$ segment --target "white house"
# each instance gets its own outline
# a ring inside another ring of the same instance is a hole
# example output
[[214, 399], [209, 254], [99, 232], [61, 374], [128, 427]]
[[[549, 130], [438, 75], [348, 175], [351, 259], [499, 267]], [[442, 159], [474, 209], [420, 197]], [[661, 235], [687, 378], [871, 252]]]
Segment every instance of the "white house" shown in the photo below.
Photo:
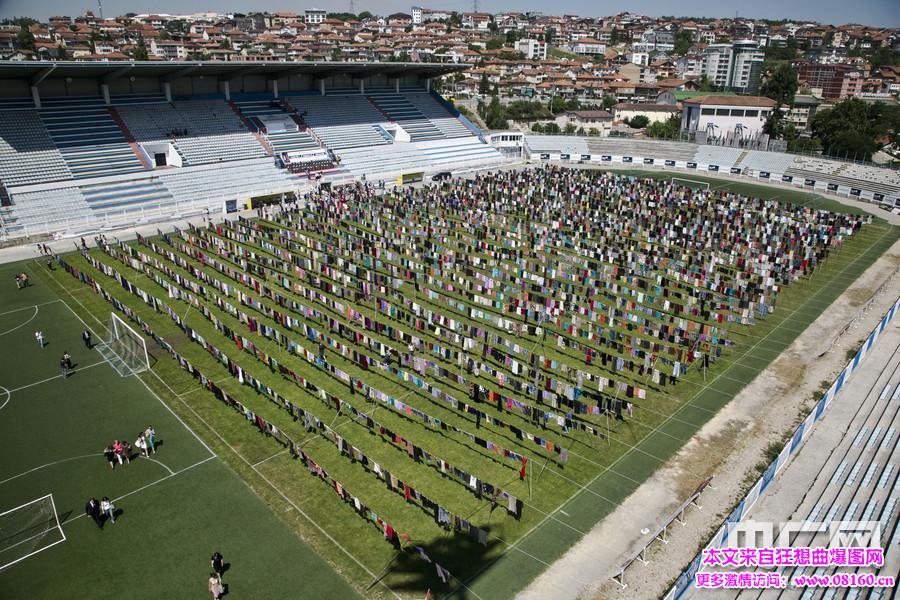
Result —
[[528, 60], [545, 60], [547, 57], [547, 43], [533, 39], [524, 39], [518, 41], [516, 44], [516, 49], [524, 55]]
[[681, 130], [690, 133], [700, 132], [712, 137], [723, 137], [733, 132], [742, 137], [754, 136], [762, 132], [763, 126], [776, 104], [774, 100], [759, 96], [708, 95], [685, 100], [683, 104]]
[[327, 14], [326, 10], [317, 9], [306, 9], [304, 12], [304, 19], [305, 23], [310, 24], [322, 24], [326, 20]]
[[600, 55], [604, 54], [606, 50], [606, 46], [597, 39], [588, 37], [583, 37], [577, 39], [570, 44], [573, 53], [587, 55]]
[[413, 6], [410, 13], [412, 20], [412, 25], [420, 25], [423, 21], [423, 11], [422, 7], [417, 6]]
[[650, 123], [667, 121], [673, 114], [680, 114], [681, 110], [679, 106], [672, 104], [642, 103], [619, 103], [613, 106], [613, 110], [614, 120], [618, 122], [629, 120], [637, 116], [643, 116], [647, 117]]

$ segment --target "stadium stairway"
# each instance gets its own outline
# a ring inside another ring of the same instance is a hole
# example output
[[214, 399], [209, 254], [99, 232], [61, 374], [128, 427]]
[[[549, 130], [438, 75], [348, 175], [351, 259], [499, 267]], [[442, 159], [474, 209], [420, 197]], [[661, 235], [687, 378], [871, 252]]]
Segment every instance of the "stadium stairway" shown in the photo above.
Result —
[[[311, 135], [309, 130], [302, 131], [295, 114], [285, 109], [281, 103], [275, 101], [274, 97], [262, 98], [238, 99], [230, 103], [251, 131], [256, 131], [265, 137], [267, 143], [274, 154], [280, 154], [284, 152], [293, 152], [322, 149], [322, 145]], [[297, 126], [296, 130], [287, 130], [279, 132], [258, 132], [258, 128], [255, 122], [261, 116], [273, 115], [291, 119]]]
[[227, 101], [228, 106], [234, 111], [237, 116], [247, 128], [250, 132], [265, 149], [268, 156], [271, 156], [275, 153], [272, 145], [253, 123], [246, 117], [244, 113], [234, 101]]
[[149, 170], [152, 169], [152, 165], [145, 153], [141, 150], [133, 136], [125, 124], [115, 107], [111, 106], [108, 109], [112, 119], [122, 132], [126, 141], [145, 169]]

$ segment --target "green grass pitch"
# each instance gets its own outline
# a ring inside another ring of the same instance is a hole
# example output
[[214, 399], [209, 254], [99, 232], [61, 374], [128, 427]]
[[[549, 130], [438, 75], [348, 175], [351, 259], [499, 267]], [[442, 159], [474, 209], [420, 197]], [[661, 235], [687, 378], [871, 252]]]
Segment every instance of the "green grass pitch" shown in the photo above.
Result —
[[[487, 546], [439, 528], [422, 508], [390, 490], [368, 470], [338, 454], [333, 443], [305, 429], [268, 398], [243, 385], [172, 322], [75, 254], [63, 259], [100, 283], [225, 391], [284, 431], [334, 476], [412, 537], [401, 552], [279, 445], [209, 393], [150, 340], [153, 371], [123, 379], [80, 343], [83, 320], [102, 337], [112, 305], [59, 268], [50, 274], [38, 261], [0, 267], [0, 345], [1, 385], [11, 393], [0, 412], [0, 511], [52, 491], [68, 540], [0, 573], [0, 596], [46, 598], [61, 596], [92, 598], [147, 591], [162, 597], [183, 597], [188, 589], [204, 594], [209, 555], [218, 549], [234, 566], [225, 579], [239, 598], [421, 597], [428, 588], [438, 597], [509, 599], [608, 514], [778, 354], [900, 236], [899, 230], [878, 220], [855, 235], [808, 278], [787, 288], [778, 297], [778, 310], [750, 328], [733, 328], [734, 344], [705, 376], [693, 371], [665, 395], [639, 402], [636, 418], [610, 424], [610, 439], [546, 430], [572, 450], [565, 468], [499, 430], [488, 429], [485, 435], [531, 457], [526, 481], [519, 481], [518, 468], [474, 449], [458, 436], [433, 431], [358, 396], [345, 398], [395, 431], [525, 500], [523, 518], [513, 519], [439, 471], [410, 461], [395, 445], [326, 405], [245, 353], [238, 352], [193, 306], [168, 296], [152, 279], [96, 249], [91, 255], [129, 278], [135, 285], [177, 309], [186, 324], [285, 397], [324, 420], [381, 464], [490, 533]], [[439, 406], [405, 383], [379, 372], [363, 372], [336, 356], [335, 363], [374, 386], [466, 430], [475, 430], [474, 420]], [[109, 472], [99, 451], [114, 437], [132, 438], [150, 422], [165, 442], [155, 456]], [[251, 338], [262, 350], [333, 393], [346, 395], [346, 388], [267, 338]], [[837, 203], [811, 194], [709, 179], [711, 187], [834, 209]], [[122, 519], [100, 531], [81, 511], [89, 495], [121, 497]], [[56, 377], [58, 356], [64, 349], [72, 353], [78, 368], [68, 381]], [[434, 565], [421, 560], [411, 547], [420, 546], [454, 576], [446, 586], [436, 576]], [[18, 292], [11, 280], [15, 270], [32, 272], [33, 287]], [[146, 247], [130, 243], [190, 280], [197, 278]], [[218, 318], [246, 335], [246, 328], [224, 310], [215, 310]], [[42, 328], [50, 346], [38, 349], [32, 331]], [[226, 280], [224, 275], [191, 259], [205, 274]], [[466, 398], [465, 390], [441, 384], [457, 398]], [[180, 257], [188, 258], [183, 251], [156, 241]], [[359, 308], [368, 316], [377, 314], [368, 306]]]

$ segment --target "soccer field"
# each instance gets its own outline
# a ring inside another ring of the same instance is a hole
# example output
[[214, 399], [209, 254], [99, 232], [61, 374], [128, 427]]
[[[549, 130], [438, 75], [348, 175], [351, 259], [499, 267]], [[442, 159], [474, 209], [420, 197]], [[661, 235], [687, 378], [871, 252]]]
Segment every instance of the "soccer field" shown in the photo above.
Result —
[[[342, 220], [326, 233], [301, 230], [295, 221], [231, 224], [91, 251], [89, 260], [77, 254], [62, 257], [70, 269], [50, 272], [34, 261], [23, 268], [42, 273], [31, 289], [2, 291], [5, 364], [22, 364], [1, 381], [12, 399], [0, 412], [0, 480], [59, 459], [71, 459], [1, 483], [5, 508], [53, 492], [63, 520], [79, 517], [85, 494], [120, 496], [149, 485], [116, 503], [125, 511], [120, 522], [100, 532], [86, 517], [62, 525], [70, 539], [0, 573], [0, 588], [23, 589], [52, 556], [74, 552], [63, 564], [75, 569], [84, 556], [68, 549], [89, 543], [100, 553], [102, 537], [130, 527], [129, 521], [149, 515], [161, 532], [147, 548], [167, 581], [157, 583], [148, 569], [140, 569], [141, 585], [203, 586], [207, 556], [218, 549], [234, 564], [233, 586], [262, 580], [271, 597], [308, 597], [284, 590], [328, 590], [327, 598], [353, 594], [323, 560], [367, 597], [421, 597], [424, 591], [463, 598], [510, 598], [611, 511], [772, 360], [899, 236], [897, 230], [877, 220], [854, 234], [815, 271], [778, 294], [777, 312], [728, 330], [730, 344], [705, 373], [693, 368], [666, 388], [632, 377], [630, 387], [649, 390], [645, 397], [628, 395], [636, 408], [633, 418], [584, 413], [564, 428], [528, 417], [512, 403], [481, 401], [475, 413], [454, 409], [438, 391], [468, 401], [472, 381], [510, 398], [520, 368], [498, 357], [485, 360], [491, 371], [472, 372], [450, 357], [466, 344], [400, 318], [413, 302], [445, 317], [502, 334], [502, 330], [457, 309], [472, 302], [461, 288], [429, 293], [405, 283], [401, 296], [372, 294], [375, 300], [354, 297], [355, 282], [364, 268], [385, 277], [401, 268], [422, 273], [428, 268], [383, 255], [380, 264], [348, 250], [342, 264], [327, 261], [324, 248], [342, 235], [360, 239], [375, 234], [369, 223]], [[122, 379], [95, 353], [79, 349], [82, 317], [100, 336], [114, 309], [155, 335], [146, 341], [154, 359], [152, 372]], [[97, 453], [113, 437], [133, 435], [150, 420], [164, 441], [155, 462], [143, 459], [110, 473]], [[563, 365], [585, 359], [552, 340], [522, 336], [521, 346]], [[415, 359], [381, 369], [384, 348], [405, 350], [404, 336], [417, 335], [431, 345]], [[31, 385], [53, 375], [64, 343], [79, 364], [73, 377]], [[98, 559], [126, 589], [135, 573]], [[767, 198], [784, 194], [783, 190], [743, 185], [738, 192]], [[285, 548], [303, 559], [304, 568], [284, 569]], [[51, 345], [40, 350], [31, 336], [40, 322]], [[451, 527], [441, 527], [430, 504], [438, 504], [450, 515]], [[809, 206], [825, 206], [821, 198], [790, 196]], [[50, 438], [35, 449], [33, 427]], [[64, 584], [49, 576], [48, 595]], [[437, 574], [436, 563], [449, 573], [446, 584]], [[142, 538], [125, 542], [133, 553]], [[304, 546], [285, 523], [311, 545]], [[390, 331], [366, 323], [390, 324]], [[233, 474], [241, 475], [257, 498]]]
[[[87, 350], [80, 337], [85, 325], [70, 308], [72, 296], [59, 297], [52, 278], [36, 275], [34, 262], [0, 266], [0, 321], [0, 512], [51, 493], [66, 540], [44, 550], [45, 539], [38, 538], [13, 548], [0, 547], [2, 564], [24, 558], [0, 573], [0, 597], [24, 599], [142, 597], [176, 598], [204, 596], [211, 552], [220, 551], [232, 565], [224, 579], [236, 597], [357, 597], [353, 590], [281, 521], [219, 457], [217, 444], [206, 445], [138, 377], [119, 377], [96, 349]], [[161, 441], [156, 454], [110, 470], [101, 450], [115, 439], [133, 441], [148, 424], [155, 428]], [[101, 531], [84, 512], [84, 503], [90, 497], [109, 496], [121, 512], [115, 524], [107, 522]], [[58, 359], [66, 350], [73, 356], [74, 372], [66, 379], [59, 374]], [[13, 274], [23, 270], [30, 272], [32, 285], [19, 291], [12, 284]], [[40, 349], [33, 335], [42, 329], [46, 346]], [[100, 323], [92, 323], [95, 341], [104, 333]]]

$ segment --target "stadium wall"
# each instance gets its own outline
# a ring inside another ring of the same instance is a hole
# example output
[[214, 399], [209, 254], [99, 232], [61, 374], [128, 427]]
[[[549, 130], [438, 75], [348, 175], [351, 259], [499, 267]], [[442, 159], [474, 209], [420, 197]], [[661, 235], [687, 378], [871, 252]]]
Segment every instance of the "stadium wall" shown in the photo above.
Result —
[[[722, 547], [726, 542], [734, 523], [739, 523], [766, 491], [778, 474], [794, 455], [799, 453], [815, 425], [824, 415], [825, 410], [848, 381], [851, 374], [859, 367], [861, 362], [871, 351], [876, 341], [900, 311], [900, 299], [898, 299], [868, 336], [864, 344], [841, 372], [807, 417], [798, 427], [777, 458], [770, 464], [761, 477], [732, 512], [705, 548]], [[700, 570], [703, 553], [702, 549], [688, 566], [665, 596], [665, 600], [680, 600], [693, 590], [694, 577]]]
[[782, 173], [757, 171], [750, 175], [745, 175], [742, 170], [729, 164], [714, 164], [666, 159], [653, 157], [587, 154], [580, 155], [548, 150], [535, 151], [525, 147], [525, 155], [531, 160], [537, 162], [559, 161], [586, 164], [600, 164], [638, 169], [674, 169], [702, 176], [706, 174], [716, 175], [729, 174], [734, 177], [747, 179], [759, 184], [782, 184], [794, 186], [804, 191], [828, 194], [872, 202], [893, 207], [900, 206], [900, 194], [892, 195], [866, 188], [865, 182], [861, 181], [859, 188], [829, 182], [827, 174], [823, 173], [816, 180]]

